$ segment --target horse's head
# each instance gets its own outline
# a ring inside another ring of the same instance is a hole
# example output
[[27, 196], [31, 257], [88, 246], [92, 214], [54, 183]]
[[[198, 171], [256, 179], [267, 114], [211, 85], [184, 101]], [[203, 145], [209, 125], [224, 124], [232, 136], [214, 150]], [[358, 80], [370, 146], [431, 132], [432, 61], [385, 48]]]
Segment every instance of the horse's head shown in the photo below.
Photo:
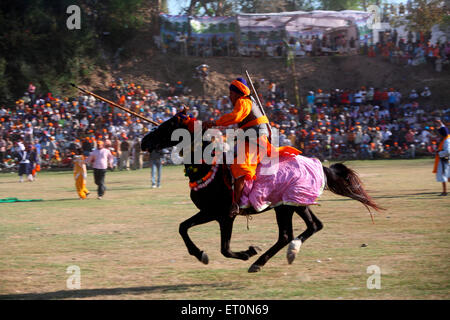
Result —
[[172, 147], [179, 143], [171, 140], [172, 134], [175, 130], [180, 128], [187, 129], [188, 125], [187, 121], [191, 117], [186, 113], [186, 109], [182, 109], [184, 110], [180, 112], [154, 129], [154, 130], [145, 135], [141, 142], [141, 149], [144, 151], [163, 150], [161, 149]]

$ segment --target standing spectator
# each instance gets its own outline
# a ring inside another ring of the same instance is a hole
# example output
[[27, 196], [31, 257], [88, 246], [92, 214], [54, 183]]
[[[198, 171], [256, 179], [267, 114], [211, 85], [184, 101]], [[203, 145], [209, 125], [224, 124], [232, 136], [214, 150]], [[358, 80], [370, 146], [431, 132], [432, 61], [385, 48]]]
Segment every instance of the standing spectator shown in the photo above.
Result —
[[259, 44], [261, 48], [262, 52], [262, 57], [265, 57], [266, 55], [267, 39], [264, 34], [262, 34], [259, 39]]
[[6, 151], [7, 143], [3, 136], [0, 136], [0, 170], [3, 165], [4, 160], [6, 157]]
[[410, 100], [412, 101], [416, 100], [419, 96], [415, 89], [413, 89], [410, 94], [409, 97]]
[[424, 91], [421, 92], [420, 96], [425, 98], [429, 98], [431, 96], [431, 92], [429, 88], [427, 86], [426, 88], [425, 86]]
[[385, 127], [384, 131], [382, 133], [382, 140], [383, 144], [389, 144], [391, 143], [391, 139], [392, 133], [389, 129], [388, 127]]
[[18, 153], [19, 163], [19, 169], [18, 174], [20, 179], [19, 182], [23, 183], [23, 177], [24, 173], [26, 175], [29, 182], [31, 182], [35, 179], [33, 179], [32, 171], [36, 162], [36, 153], [32, 150], [32, 146], [31, 144], [27, 144], [23, 150], [19, 149]]
[[86, 187], [87, 172], [84, 157], [81, 153], [81, 149], [77, 151], [81, 154], [76, 155], [74, 155], [73, 160], [73, 170], [75, 182], [76, 189], [79, 196], [79, 199], [82, 200], [86, 199], [89, 194], [89, 190]]
[[370, 88], [369, 89], [366, 94], [366, 103], [373, 105], [374, 103], [374, 88], [372, 87]]
[[[153, 150], [150, 154], [151, 176], [152, 174], [152, 188], [160, 188], [161, 186], [161, 181], [162, 161], [163, 155], [162, 151]], [[157, 172], [157, 178], [156, 175], [156, 170]]]
[[133, 140], [132, 151], [133, 164], [132, 169], [135, 170], [142, 169], [143, 165], [143, 158], [141, 150], [139, 138], [137, 137]]
[[450, 137], [448, 133], [448, 129], [439, 121], [441, 126], [438, 130], [438, 132], [441, 138], [435, 157], [435, 161], [433, 171], [433, 173], [436, 173], [436, 179], [438, 182], [442, 182], [442, 186], [443, 190], [440, 196], [447, 196], [447, 189], [446, 184], [448, 180], [450, 173], [449, 167], [450, 145]]
[[108, 167], [113, 168], [113, 164], [114, 158], [109, 149], [104, 148], [104, 141], [97, 141], [97, 149], [91, 152], [89, 156], [86, 161], [87, 164], [92, 164], [94, 172], [94, 182], [98, 187], [97, 192], [98, 196], [97, 199], [101, 200], [106, 190], [105, 183], [105, 179], [106, 171]]
[[120, 157], [119, 170], [123, 170], [124, 169], [129, 170], [129, 165], [130, 149], [131, 147], [127, 137], [123, 135], [123, 139], [121, 143], [120, 144]]
[[34, 145], [31, 145], [32, 152], [34, 153], [33, 159], [34, 157], [34, 163], [32, 166], [32, 177], [34, 181], [36, 178], [36, 174], [41, 171], [40, 162], [40, 145], [38, 142]]
[[310, 111], [315, 102], [315, 96], [313, 91], [309, 91], [309, 93], [307, 97], [307, 104], [309, 111], [310, 112], [312, 111]]
[[429, 145], [430, 144], [431, 134], [429, 131], [430, 129], [427, 125], [422, 131], [420, 134], [420, 138], [421, 142], [425, 144], [425, 145]]
[[34, 140], [33, 133], [34, 131], [31, 122], [29, 122], [26, 124], [26, 128], [24, 130], [24, 138], [25, 142], [32, 144]]
[[35, 96], [36, 98], [35, 93], [36, 87], [31, 83], [29, 83], [28, 89], [27, 91], [29, 95], [30, 101], [31, 99], [31, 104], [34, 104], [35, 102]]

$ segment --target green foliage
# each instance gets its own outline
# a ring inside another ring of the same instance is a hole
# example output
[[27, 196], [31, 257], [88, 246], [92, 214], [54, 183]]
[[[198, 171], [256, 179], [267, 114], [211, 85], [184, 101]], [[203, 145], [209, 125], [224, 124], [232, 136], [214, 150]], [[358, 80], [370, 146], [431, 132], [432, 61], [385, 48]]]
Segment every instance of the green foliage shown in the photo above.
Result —
[[92, 31], [82, 19], [82, 30], [67, 30], [66, 20], [69, 16], [66, 12], [67, 7], [74, 3], [70, 0], [53, 1], [45, 0], [36, 0], [32, 1], [18, 0], [13, 2], [3, 2], [0, 6], [0, 28], [2, 32], [0, 36], [0, 67], [1, 83], [0, 102], [4, 103], [13, 101], [25, 92], [29, 81], [37, 85], [40, 92], [50, 91], [57, 84], [65, 81], [68, 76], [75, 74], [70, 59], [84, 56], [94, 48], [94, 37]]
[[109, 33], [104, 38], [105, 43], [111, 47], [112, 49], [120, 47], [135, 34], [135, 33], [143, 24], [143, 20], [141, 16], [137, 14], [138, 10], [142, 7], [144, 0], [103, 0], [97, 2], [95, 8], [98, 12], [98, 19], [100, 23], [100, 31]]
[[161, 0], [160, 3], [160, 12], [168, 14], [169, 13], [168, 4], [168, 0]]
[[[143, 23], [139, 11], [145, 0], [104, 0], [95, 2], [88, 0], [60, 0], [56, 1], [48, 0], [16, 0], [0, 2], [0, 70], [0, 103], [9, 104], [22, 95], [26, 91], [29, 81], [37, 85], [39, 93], [50, 92], [58, 94], [65, 90], [69, 90], [69, 82], [77, 82], [89, 75], [91, 70], [88, 66], [92, 65], [98, 58], [99, 47], [105, 45], [113, 53], [128, 40], [132, 39], [135, 32]], [[81, 30], [68, 30], [66, 23], [69, 16], [66, 12], [67, 8], [74, 4], [81, 8]]]
[[361, 1], [359, 0], [319, 0], [319, 6], [321, 10], [331, 10], [335, 11], [348, 10], [354, 10], [361, 9]]
[[309, 11], [314, 10], [314, 1], [312, 0], [285, 0], [285, 7], [286, 11]]
[[236, 13], [235, 7], [238, 5], [238, 1], [234, 0], [190, 0], [188, 7], [183, 9], [186, 14], [196, 16], [204, 16], [202, 15], [211, 16], [223, 16], [232, 15]]
[[442, 1], [438, 0], [412, 0], [412, 7], [406, 16], [407, 17], [398, 16], [394, 16], [392, 19], [396, 26], [405, 25], [408, 30], [415, 32], [430, 32], [433, 26], [440, 23], [442, 28], [449, 20], [445, 7], [442, 6]]
[[281, 12], [288, 11], [286, 9], [287, 5], [287, 1], [283, 0], [244, 0], [240, 1], [241, 7], [241, 11], [247, 13], [262, 13]]

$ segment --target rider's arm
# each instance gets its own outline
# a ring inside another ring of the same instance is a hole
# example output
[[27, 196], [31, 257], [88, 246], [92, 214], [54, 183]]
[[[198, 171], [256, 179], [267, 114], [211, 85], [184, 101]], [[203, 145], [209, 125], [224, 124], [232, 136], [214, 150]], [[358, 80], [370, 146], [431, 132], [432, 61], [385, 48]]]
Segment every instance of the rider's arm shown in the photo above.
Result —
[[246, 98], [241, 98], [237, 100], [237, 101], [232, 112], [229, 113], [224, 115], [217, 120], [216, 119], [215, 125], [220, 126], [227, 126], [239, 123], [240, 122], [248, 116], [248, 115], [251, 111], [252, 103], [250, 99]]

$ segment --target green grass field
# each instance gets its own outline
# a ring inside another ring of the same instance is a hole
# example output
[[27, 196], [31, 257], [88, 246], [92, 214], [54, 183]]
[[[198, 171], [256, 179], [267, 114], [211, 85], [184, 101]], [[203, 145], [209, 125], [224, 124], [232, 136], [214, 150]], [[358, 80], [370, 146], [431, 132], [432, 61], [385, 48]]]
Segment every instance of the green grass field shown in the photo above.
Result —
[[[220, 240], [218, 224], [214, 222], [191, 229], [190, 234], [195, 243], [210, 256], [210, 265], [203, 265], [188, 253], [178, 231], [179, 224], [197, 212], [189, 197], [189, 189], [181, 167], [164, 167], [162, 189], [150, 189], [150, 169], [125, 172], [108, 172], [106, 179], [107, 191], [103, 200], [97, 200], [91, 170], [88, 176], [89, 199], [80, 202], [76, 193], [72, 172], [41, 172], [34, 183], [19, 183], [17, 174], [0, 174], [0, 198], [44, 199], [40, 202], [0, 203], [0, 299], [294, 299], [450, 299], [450, 293], [450, 223], [450, 198], [438, 196], [442, 189], [431, 172], [433, 160], [347, 161], [348, 166], [358, 171], [368, 191], [386, 211], [375, 215], [375, 225], [363, 205], [356, 201], [334, 195], [326, 191], [319, 201], [321, 205], [312, 208], [324, 225], [324, 229], [306, 241], [292, 266], [287, 264], [285, 248], [266, 264], [261, 273], [249, 274], [247, 269], [256, 258], [245, 261], [224, 258], [220, 252]], [[276, 241], [278, 233], [273, 210], [250, 219], [248, 231], [246, 217], [237, 217], [231, 245], [233, 250], [244, 250], [250, 245], [257, 245], [265, 251]], [[367, 289], [368, 269], [372, 264], [381, 268], [381, 289]], [[68, 289], [66, 283], [71, 274], [67, 273], [67, 267], [76, 265], [80, 268], [81, 286], [79, 290]], [[296, 215], [294, 221], [295, 236], [305, 229], [303, 221]]]

